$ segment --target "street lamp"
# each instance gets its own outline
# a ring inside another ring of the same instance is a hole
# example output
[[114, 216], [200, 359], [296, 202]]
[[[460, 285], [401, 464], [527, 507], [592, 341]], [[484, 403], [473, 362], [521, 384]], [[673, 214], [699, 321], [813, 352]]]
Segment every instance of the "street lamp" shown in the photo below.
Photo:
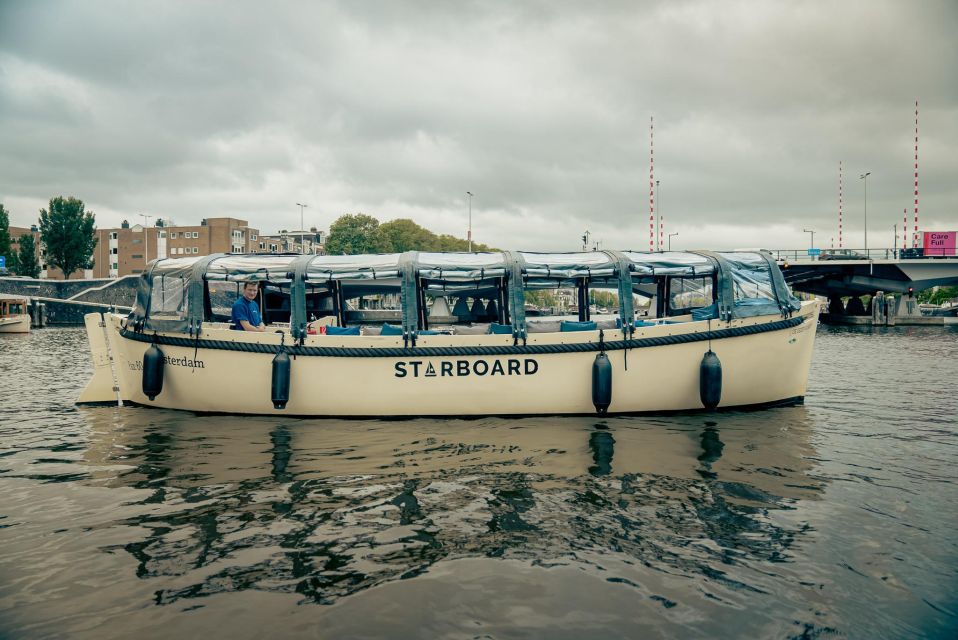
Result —
[[144, 256], [145, 264], [148, 264], [148, 224], [149, 220], [155, 216], [144, 214], [138, 214], [144, 218]]
[[300, 234], [301, 238], [301, 253], [305, 254], [304, 229], [304, 209], [309, 205], [300, 203], [295, 204], [300, 207], [301, 211], [301, 230]]
[[668, 233], [668, 251], [671, 251], [671, 237], [679, 235], [679, 232]]
[[870, 172], [866, 172], [859, 177], [864, 183], [864, 248], [865, 256], [868, 257], [867, 230], [867, 178], [870, 174]]
[[[810, 249], [814, 249], [814, 240], [815, 230], [803, 229], [803, 232], [810, 233]], [[811, 256], [811, 251], [809, 255]]]
[[469, 208], [468, 229], [467, 233], [468, 247], [468, 251], [472, 253], [472, 223], [471, 225], [472, 217], [471, 207], [472, 199], [474, 194], [468, 190], [466, 193], [469, 197]]

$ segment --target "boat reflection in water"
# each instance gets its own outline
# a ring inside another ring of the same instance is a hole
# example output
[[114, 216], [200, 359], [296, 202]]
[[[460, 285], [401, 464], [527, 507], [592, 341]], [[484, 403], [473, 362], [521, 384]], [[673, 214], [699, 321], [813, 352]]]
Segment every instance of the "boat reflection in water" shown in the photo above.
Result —
[[[117, 425], [122, 409], [84, 408], [94, 436], [86, 455], [93, 485], [139, 489], [140, 504], [158, 506], [120, 521], [138, 534], [121, 549], [136, 558], [138, 578], [156, 582], [156, 603], [162, 605], [225, 592], [253, 590], [298, 594], [299, 603], [335, 603], [375, 586], [396, 587], [362, 594], [375, 600], [416, 592], [417, 581], [394, 582], [430, 573], [441, 583], [452, 562], [459, 563], [448, 579], [467, 581], [505, 590], [513, 572], [577, 569], [610, 585], [628, 585], [639, 591], [629, 596], [666, 609], [677, 598], [675, 580], [696, 579], [705, 602], [735, 604], [740, 590], [761, 593], [775, 590], [766, 563], [788, 561], [790, 549], [809, 528], [787, 516], [799, 500], [818, 499], [823, 483], [812, 475], [814, 464], [804, 406], [766, 412], [761, 429], [752, 413], [735, 413], [655, 419], [531, 418], [516, 420], [303, 421], [268, 418], [206, 417], [185, 421], [180, 412], [152, 411], [148, 426]], [[736, 607], [716, 606], [733, 616]]]

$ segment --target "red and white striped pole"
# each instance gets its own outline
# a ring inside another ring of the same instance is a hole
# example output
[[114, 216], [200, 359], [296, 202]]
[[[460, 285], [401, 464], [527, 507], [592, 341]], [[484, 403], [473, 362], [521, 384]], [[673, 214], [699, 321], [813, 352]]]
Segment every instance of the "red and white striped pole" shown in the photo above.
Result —
[[914, 174], [914, 225], [913, 248], [917, 248], [919, 240], [918, 207], [918, 121], [918, 102], [916, 99], [915, 120], [915, 151]]
[[649, 221], [650, 225], [650, 252], [655, 250], [655, 204], [654, 199], [655, 195], [654, 186], [654, 116], [650, 116], [650, 163], [649, 186], [650, 191], [649, 195], [650, 215]]
[[843, 170], [842, 161], [840, 161], [839, 168], [839, 178], [838, 221], [838, 232], [839, 248], [842, 248], [843, 218]]
[[904, 208], [903, 231], [903, 249], [907, 249], [908, 245], [908, 221], [907, 208], [908, 207]]

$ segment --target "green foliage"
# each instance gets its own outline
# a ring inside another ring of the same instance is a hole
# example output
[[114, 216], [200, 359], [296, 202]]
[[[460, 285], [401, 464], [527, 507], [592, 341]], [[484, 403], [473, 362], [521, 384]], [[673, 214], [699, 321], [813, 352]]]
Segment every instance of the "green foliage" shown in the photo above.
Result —
[[22, 234], [19, 240], [19, 250], [17, 270], [18, 275], [34, 278], [39, 278], [40, 266], [36, 257], [36, 249], [33, 234]]
[[49, 201], [49, 210], [40, 209], [40, 224], [41, 240], [45, 247], [47, 264], [61, 269], [67, 279], [75, 270], [93, 267], [92, 255], [96, 245], [94, 213], [85, 211], [82, 200], [74, 198], [55, 197]]
[[14, 250], [11, 245], [10, 254], [7, 255], [6, 266], [7, 270], [9, 274], [18, 274], [19, 276], [20, 271], [19, 256], [18, 252]]
[[12, 270], [11, 264], [13, 258], [11, 250], [11, 240], [9, 232], [9, 216], [3, 204], [0, 204], [0, 256], [7, 257], [8, 269]]
[[536, 290], [532, 291], [524, 291], [525, 303], [535, 305], [539, 307], [546, 307], [555, 308], [558, 303], [556, 296], [551, 290]]
[[958, 287], [938, 287], [920, 292], [917, 296], [919, 302], [939, 305], [946, 301], [953, 299], [958, 298]]
[[[465, 252], [469, 250], [468, 240], [458, 238], [448, 234], [437, 235], [437, 251], [456, 252]], [[494, 252], [499, 250], [474, 241], [471, 248], [475, 252]]]
[[390, 252], [391, 248], [389, 240], [380, 228], [379, 222], [376, 218], [363, 214], [346, 214], [337, 219], [330, 227], [330, 232], [326, 245], [326, 252], [332, 255], [349, 255]]
[[380, 229], [388, 240], [392, 251], [396, 252], [413, 251], [435, 251], [437, 246], [436, 235], [409, 219], [397, 219], [380, 225]]
[[[374, 217], [363, 214], [347, 214], [342, 216], [331, 225], [326, 247], [327, 253], [334, 255], [416, 251], [468, 251], [468, 241], [447, 234], [437, 235], [409, 219], [398, 219], [382, 224]], [[486, 245], [473, 243], [473, 251], [496, 251]]]
[[611, 309], [618, 309], [618, 298], [617, 294], [606, 291], [598, 290], [590, 290], [590, 299], [593, 304]]

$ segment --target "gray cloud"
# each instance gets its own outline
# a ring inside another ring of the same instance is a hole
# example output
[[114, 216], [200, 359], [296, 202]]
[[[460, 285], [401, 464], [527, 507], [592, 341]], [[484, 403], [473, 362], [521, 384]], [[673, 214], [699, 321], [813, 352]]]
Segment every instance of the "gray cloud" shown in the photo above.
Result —
[[384, 2], [262, 5], [257, 3], [3, 2], [0, 10], [0, 196], [18, 224], [29, 224], [49, 196], [67, 194], [84, 198], [104, 227], [145, 212], [187, 222], [214, 215], [239, 215], [265, 231], [298, 226], [297, 200], [310, 203], [310, 223], [325, 227], [343, 212], [364, 211], [380, 218], [411, 217], [433, 230], [465, 236], [466, 189], [473, 191], [475, 236], [494, 245], [538, 249], [572, 248], [587, 227], [609, 247], [648, 247], [649, 116], [655, 116], [655, 174], [668, 231], [679, 230], [683, 246], [803, 246], [808, 225], [828, 239], [836, 228], [838, 160], [845, 161], [846, 244], [860, 245], [863, 191], [859, 173], [871, 170], [868, 187], [869, 229], [888, 244], [905, 205], [911, 208], [914, 100], [921, 100], [921, 217], [928, 229], [958, 226], [958, 119], [957, 46], [958, 9], [953, 2], [814, 2], [508, 3]]

